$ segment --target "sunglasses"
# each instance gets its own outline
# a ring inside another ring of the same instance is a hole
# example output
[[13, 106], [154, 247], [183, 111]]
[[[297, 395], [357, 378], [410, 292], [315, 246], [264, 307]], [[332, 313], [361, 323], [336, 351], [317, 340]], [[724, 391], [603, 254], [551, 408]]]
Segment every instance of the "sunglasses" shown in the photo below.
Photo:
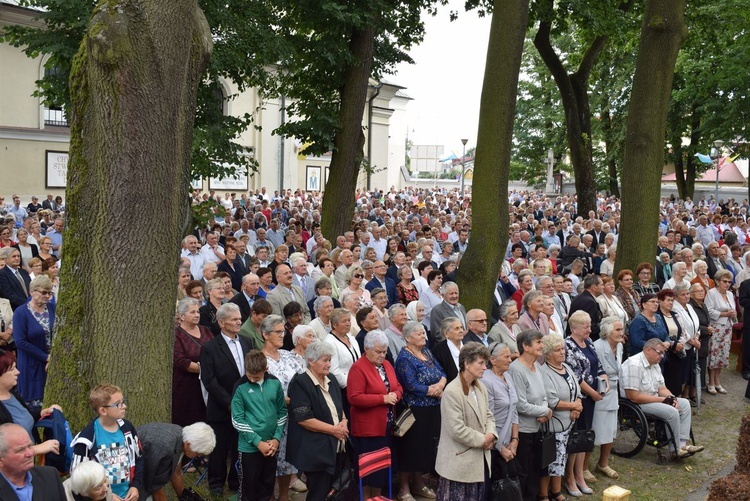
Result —
[[356, 274], [352, 276], [354, 277], [352, 278], [363, 279], [364, 277], [364, 275], [360, 274]]

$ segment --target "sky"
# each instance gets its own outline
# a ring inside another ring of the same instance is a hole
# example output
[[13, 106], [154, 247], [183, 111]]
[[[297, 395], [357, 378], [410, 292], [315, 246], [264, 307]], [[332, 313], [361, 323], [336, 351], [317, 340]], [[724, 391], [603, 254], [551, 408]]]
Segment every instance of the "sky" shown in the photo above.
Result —
[[[415, 65], [399, 64], [395, 77], [388, 75], [387, 80], [405, 87], [404, 92], [412, 98], [406, 108], [406, 115], [409, 137], [415, 144], [430, 145], [444, 145], [447, 156], [452, 150], [460, 158], [462, 151], [461, 138], [468, 139], [467, 149], [476, 145], [480, 98], [491, 18], [479, 18], [475, 12], [463, 12], [463, 1], [451, 0], [447, 6], [441, 8], [436, 18], [423, 13], [426, 32], [423, 43], [409, 51]], [[452, 10], [459, 11], [459, 18], [451, 23], [448, 14]]]

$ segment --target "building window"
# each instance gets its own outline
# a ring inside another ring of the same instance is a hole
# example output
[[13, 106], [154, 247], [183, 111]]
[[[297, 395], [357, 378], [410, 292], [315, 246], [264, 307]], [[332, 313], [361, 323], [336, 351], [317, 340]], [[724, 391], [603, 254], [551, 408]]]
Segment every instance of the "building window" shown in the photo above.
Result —
[[[69, 126], [66, 114], [63, 106], [53, 105], [48, 106], [44, 105], [44, 122], [45, 126]], [[44, 78], [53, 77], [65, 77], [62, 71], [56, 66], [44, 69]]]

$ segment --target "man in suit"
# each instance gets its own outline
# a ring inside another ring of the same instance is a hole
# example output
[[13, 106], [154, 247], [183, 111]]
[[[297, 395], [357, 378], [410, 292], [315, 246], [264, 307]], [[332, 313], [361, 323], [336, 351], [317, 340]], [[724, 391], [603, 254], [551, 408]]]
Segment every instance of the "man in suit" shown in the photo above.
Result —
[[454, 282], [448, 282], [443, 285], [443, 296], [444, 300], [432, 309], [430, 316], [430, 332], [436, 343], [443, 340], [443, 336], [441, 332], [441, 323], [444, 318], [451, 317], [458, 317], [462, 325], [466, 330], [466, 311], [463, 305], [459, 304], [459, 290], [458, 285]]
[[492, 326], [500, 320], [500, 307], [502, 303], [509, 299], [516, 290], [503, 270], [501, 270], [494, 293], [494, 299], [491, 314]]
[[[596, 298], [603, 293], [603, 281], [599, 276], [592, 273], [587, 275], [584, 280], [584, 291], [575, 297], [571, 303], [568, 318], [577, 311], [582, 310], [589, 314], [591, 321], [591, 332], [590, 336], [593, 342], [599, 338], [599, 326], [602, 316]], [[566, 329], [566, 337], [570, 335], [570, 326], [568, 325]]]
[[42, 202], [42, 208], [47, 210], [56, 211], [58, 210], [57, 202], [54, 199], [54, 195], [48, 193], [47, 198], [47, 199]]
[[242, 290], [228, 301], [231, 303], [236, 304], [239, 306], [243, 323], [250, 317], [251, 309], [255, 301], [259, 299], [258, 292], [259, 286], [260, 284], [258, 275], [251, 273], [247, 273], [242, 280]]
[[209, 457], [208, 475], [210, 492], [214, 495], [222, 496], [224, 484], [227, 479], [227, 456], [231, 458], [228, 478], [229, 488], [235, 491], [239, 486], [238, 476], [234, 465], [237, 461], [238, 439], [237, 433], [231, 423], [230, 406], [235, 385], [245, 373], [245, 355], [253, 348], [248, 340], [238, 335], [242, 322], [240, 310], [236, 304], [226, 303], [217, 310], [216, 317], [222, 334], [215, 337], [203, 346], [200, 353], [201, 380], [208, 393], [206, 412], [206, 421], [213, 428], [216, 438], [216, 445]]
[[[746, 380], [750, 381], [750, 319], [746, 319], [743, 323], [742, 340], [742, 377]], [[750, 312], [750, 279], [747, 279], [741, 282], [738, 295], [739, 303], [744, 309], [745, 312]]]
[[28, 500], [35, 501], [65, 501], [67, 497], [58, 473], [54, 468], [46, 466], [34, 466], [33, 442], [28, 433], [23, 427], [13, 423], [0, 424], [0, 442], [3, 446], [0, 451], [0, 498], [4, 501]]
[[253, 257], [247, 253], [247, 244], [242, 240], [237, 240], [234, 245], [237, 254], [234, 261], [235, 266], [240, 270], [240, 272], [243, 276], [247, 274], [250, 270], [250, 259]]
[[727, 269], [725, 264], [720, 260], [720, 250], [719, 246], [717, 242], [713, 241], [707, 247], [707, 251], [708, 255], [706, 261], [708, 268], [708, 273], [709, 277], [713, 279], [717, 271], [723, 269]]
[[334, 273], [334, 278], [339, 288], [339, 289], [343, 289], [347, 286], [346, 281], [346, 274], [349, 268], [353, 265], [354, 257], [353, 253], [350, 250], [346, 249], [340, 252], [340, 257], [342, 264], [338, 267]]
[[300, 287], [293, 284], [293, 275], [289, 266], [285, 264], [279, 264], [276, 268], [275, 272], [278, 285], [272, 291], [267, 294], [266, 299], [271, 305], [274, 313], [283, 317], [283, 310], [285, 305], [295, 300], [302, 306], [303, 314], [303, 319], [302, 323], [306, 325], [310, 323], [311, 319], [310, 312], [306, 301], [304, 293]]
[[397, 251], [393, 257], [393, 263], [388, 269], [386, 275], [389, 278], [396, 284], [400, 283], [400, 279], [398, 276], [398, 271], [405, 263], [405, 253], [401, 251]]
[[308, 275], [307, 262], [303, 257], [297, 257], [292, 264], [293, 272], [293, 284], [301, 288], [304, 294], [304, 298], [306, 303], [312, 300], [316, 297], [315, 288], [315, 281]]
[[373, 279], [366, 284], [365, 289], [371, 292], [374, 289], [379, 287], [385, 289], [388, 297], [388, 307], [394, 304], [398, 303], [398, 298], [395, 281], [386, 276], [387, 270], [386, 264], [382, 261], [376, 261], [373, 266]]
[[607, 233], [603, 229], [603, 223], [599, 220], [595, 220], [593, 229], [587, 232], [587, 234], [593, 236], [593, 241], [591, 245], [592, 251], [593, 252], [599, 244], [603, 243]]
[[468, 229], [463, 228], [458, 231], [458, 240], [453, 243], [453, 247], [454, 253], [461, 253], [461, 254], [465, 252], [468, 244]]
[[0, 269], [0, 297], [7, 299], [10, 303], [11, 307], [14, 311], [20, 306], [27, 302], [29, 295], [29, 288], [31, 280], [29, 275], [21, 266], [21, 257], [19, 249], [12, 248], [2, 249], [6, 257], [6, 266]]
[[479, 309], [472, 309], [467, 312], [466, 319], [468, 331], [464, 337], [463, 342], [479, 342], [485, 346], [489, 346], [489, 338], [487, 334], [488, 326], [488, 322], [486, 313]]

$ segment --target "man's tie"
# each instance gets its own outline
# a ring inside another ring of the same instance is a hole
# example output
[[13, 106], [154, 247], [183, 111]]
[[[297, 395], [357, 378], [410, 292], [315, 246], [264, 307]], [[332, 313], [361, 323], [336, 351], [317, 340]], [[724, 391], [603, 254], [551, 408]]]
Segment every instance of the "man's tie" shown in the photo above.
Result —
[[29, 294], [27, 287], [25, 283], [18, 270], [17, 268], [15, 271], [15, 275], [19, 282], [26, 296], [30, 295]]

